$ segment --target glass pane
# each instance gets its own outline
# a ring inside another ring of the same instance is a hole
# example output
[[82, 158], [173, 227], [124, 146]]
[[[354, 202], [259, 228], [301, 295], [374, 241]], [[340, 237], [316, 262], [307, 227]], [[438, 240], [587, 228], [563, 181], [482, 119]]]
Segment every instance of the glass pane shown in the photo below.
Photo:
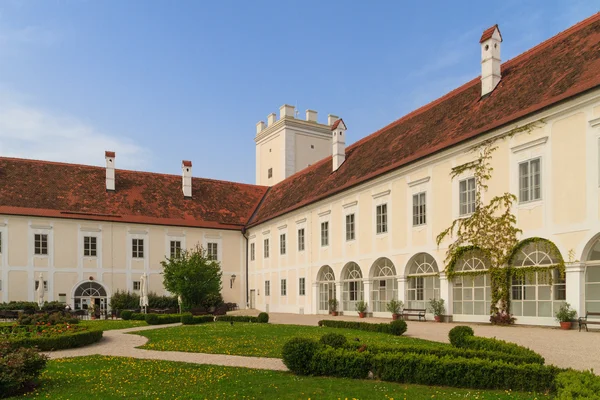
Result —
[[600, 267], [596, 266], [597, 267], [587, 267], [586, 278], [586, 282], [600, 282]]
[[465, 287], [472, 287], [473, 285], [473, 277], [468, 276], [464, 276], [463, 279], [463, 283]]
[[591, 312], [600, 312], [600, 302], [591, 302], [587, 301], [586, 304], [586, 311]]
[[466, 300], [472, 300], [473, 298], [472, 289], [463, 289], [463, 299]]
[[484, 302], [475, 302], [474, 305], [474, 314], [477, 315], [486, 315], [487, 313]]
[[551, 287], [549, 286], [539, 286], [538, 289], [538, 300], [551, 300]]
[[477, 300], [483, 301], [484, 299], [484, 289], [482, 288], [478, 288], [474, 289], [474, 299]]
[[474, 286], [478, 287], [482, 287], [485, 286], [485, 277], [484, 275], [474, 276]]
[[552, 317], [552, 302], [548, 301], [541, 301], [539, 302], [538, 303], [538, 316], [543, 317]]
[[472, 315], [473, 313], [473, 303], [471, 302], [464, 302], [463, 305], [463, 313], [468, 315]]
[[536, 298], [536, 292], [535, 287], [531, 286], [532, 287], [525, 287], [525, 300], [535, 300]]
[[453, 294], [454, 300], [462, 300], [462, 289], [458, 288], [456, 288], [453, 290]]
[[516, 316], [521, 316], [522, 314], [522, 302], [520, 301], [514, 301], [512, 302], [511, 303], [511, 309], [512, 313]]
[[523, 302], [523, 316], [536, 316], [536, 302]]
[[600, 300], [600, 284], [586, 284], [585, 291], [586, 289], [585, 294], [586, 300]]
[[455, 315], [456, 314], [462, 314], [462, 302], [454, 302], [453, 306]]

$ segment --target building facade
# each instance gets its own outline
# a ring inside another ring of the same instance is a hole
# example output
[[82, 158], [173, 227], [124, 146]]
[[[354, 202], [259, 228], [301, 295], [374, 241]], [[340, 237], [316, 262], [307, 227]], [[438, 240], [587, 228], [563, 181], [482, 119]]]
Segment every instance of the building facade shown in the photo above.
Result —
[[[502, 65], [500, 48], [505, 44], [497, 25], [485, 31], [480, 39], [482, 73], [477, 78], [346, 148], [345, 139], [349, 127], [340, 118], [330, 115], [326, 124], [317, 123], [317, 113], [307, 109], [305, 121], [296, 118], [294, 107], [282, 105], [279, 119], [271, 113], [267, 125], [259, 121], [256, 132], [256, 186], [191, 178], [191, 162], [182, 163], [182, 177], [114, 170], [114, 154], [107, 152], [107, 169], [12, 159], [0, 159], [4, 189], [0, 197], [0, 295], [2, 300], [33, 300], [36, 276], [47, 275], [48, 299], [81, 305], [101, 285], [106, 300], [114, 290], [135, 290], [138, 277], [144, 272], [150, 275], [150, 290], [163, 293], [160, 263], [176, 247], [206, 246], [221, 261], [224, 273], [223, 292], [225, 300], [265, 311], [304, 314], [328, 313], [330, 299], [337, 299], [341, 313], [356, 315], [356, 303], [364, 300], [373, 316], [389, 317], [386, 306], [391, 299], [402, 300], [407, 308], [426, 308], [430, 299], [445, 299], [446, 313], [456, 321], [488, 321], [491, 299], [489, 260], [474, 248], [453, 261], [458, 274], [451, 279], [446, 275], [448, 239], [438, 245], [435, 238], [456, 220], [473, 214], [478, 189], [471, 171], [452, 178], [453, 169], [474, 162], [482, 145], [493, 142], [492, 175], [482, 201], [509, 192], [518, 197], [512, 211], [522, 232], [510, 264], [516, 268], [538, 267], [540, 272], [512, 280], [510, 287], [511, 312], [521, 324], [553, 325], [555, 311], [566, 301], [583, 316], [586, 311], [600, 311], [600, 37], [600, 14], [595, 15]], [[564, 276], [555, 271], [558, 264], [566, 266]]]

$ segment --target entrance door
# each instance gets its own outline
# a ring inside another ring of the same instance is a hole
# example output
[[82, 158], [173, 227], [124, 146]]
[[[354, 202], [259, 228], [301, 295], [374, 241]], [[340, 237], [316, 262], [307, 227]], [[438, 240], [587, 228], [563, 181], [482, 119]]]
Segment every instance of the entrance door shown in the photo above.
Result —
[[251, 290], [250, 293], [250, 309], [255, 309], [255, 295], [256, 291], [255, 290]]

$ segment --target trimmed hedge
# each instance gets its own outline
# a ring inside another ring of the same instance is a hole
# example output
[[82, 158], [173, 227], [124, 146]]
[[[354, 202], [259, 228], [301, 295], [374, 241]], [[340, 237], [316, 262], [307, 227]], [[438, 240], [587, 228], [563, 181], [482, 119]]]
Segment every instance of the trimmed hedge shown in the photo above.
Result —
[[545, 360], [542, 356], [527, 348], [516, 344], [492, 338], [487, 338], [474, 336], [473, 330], [469, 327], [462, 326], [458, 326], [449, 331], [449, 337], [452, 344], [459, 348], [465, 348], [475, 350], [489, 351], [510, 354], [524, 358], [528, 363], [544, 364]]
[[326, 327], [337, 328], [353, 329], [374, 332], [385, 333], [399, 336], [406, 332], [407, 326], [405, 321], [401, 320], [392, 321], [391, 323], [375, 323], [377, 324], [351, 321], [327, 320], [320, 320], [317, 325]]
[[320, 346], [316, 341], [312, 339], [296, 337], [291, 339], [285, 343], [282, 349], [282, 358], [284, 363], [288, 368], [291, 371], [299, 375], [309, 375], [313, 373], [313, 369], [314, 367], [312, 361], [315, 354]]
[[346, 346], [348, 342], [346, 337], [343, 335], [335, 333], [329, 333], [322, 336], [321, 335], [320, 342], [321, 344], [333, 347], [334, 348], [341, 348]]
[[181, 322], [182, 314], [157, 314], [151, 313], [149, 314], [145, 314], [145, 321], [150, 325], [159, 325], [166, 324], [177, 323]]
[[8, 339], [8, 343], [15, 348], [20, 347], [24, 347], [28, 348], [32, 347], [36, 347], [41, 351], [50, 351], [74, 348], [88, 345], [99, 341], [102, 337], [104, 331], [96, 330], [88, 330], [72, 333], [45, 337], [41, 336], [37, 337], [34, 336], [25, 338], [13, 339]]
[[131, 311], [127, 310], [120, 311], [120, 315], [121, 319], [126, 320], [136, 320], [145, 321], [145, 318], [147, 314], [139, 313], [135, 313]]
[[600, 377], [596, 375], [591, 371], [578, 371], [571, 370], [557, 374], [556, 378], [557, 394], [556, 399], [597, 399], [600, 393]]
[[216, 321], [227, 322], [239, 322], [262, 323], [268, 323], [269, 318], [267, 313], [261, 313], [258, 317], [250, 316], [242, 316], [224, 315], [216, 317]]
[[201, 324], [205, 323], [214, 322], [215, 318], [214, 316], [210, 315], [194, 316], [190, 313], [186, 313], [182, 314], [180, 319], [182, 324], [185, 325], [190, 325]]
[[261, 323], [268, 323], [269, 321], [269, 314], [265, 312], [260, 312], [258, 316], [258, 322]]
[[311, 365], [311, 375], [316, 375], [340, 377], [358, 379], [366, 379], [371, 369], [370, 355], [367, 353], [361, 353], [339, 348], [328, 347], [316, 352], [312, 358]]

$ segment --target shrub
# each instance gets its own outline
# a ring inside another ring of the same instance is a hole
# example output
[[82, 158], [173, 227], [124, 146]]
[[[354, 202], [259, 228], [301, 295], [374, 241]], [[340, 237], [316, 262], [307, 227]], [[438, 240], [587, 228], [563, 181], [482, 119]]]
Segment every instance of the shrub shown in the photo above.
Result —
[[17, 321], [18, 324], [23, 326], [32, 325], [53, 325], [69, 323], [70, 324], [77, 324], [79, 320], [61, 312], [56, 312], [51, 314], [47, 313], [41, 314], [34, 314], [30, 315], [26, 314], [20, 314]]
[[241, 316], [225, 315], [221, 315], [223, 316], [219, 316], [215, 317], [216, 321], [227, 322], [239, 322], [254, 323], [258, 323], [258, 317], [250, 316]]
[[103, 332], [100, 330], [84, 330], [76, 332], [50, 336], [36, 336], [20, 337], [8, 339], [8, 343], [14, 348], [21, 347], [27, 347], [25, 348], [36, 347], [41, 351], [50, 351], [74, 348], [91, 344], [97, 342], [102, 338]]
[[181, 323], [184, 325], [193, 325], [194, 323], [193, 315], [191, 313], [187, 312], [188, 313], [182, 313], [181, 318]]
[[405, 321], [403, 320], [395, 320], [390, 323], [391, 328], [389, 333], [396, 336], [400, 336], [404, 333], [405, 333], [407, 329], [407, 325]]
[[53, 301], [51, 302], [47, 302], [42, 306], [41, 310], [45, 312], [51, 313], [58, 312], [63, 312], [65, 309], [66, 304], [57, 301]]
[[320, 342], [324, 345], [330, 346], [334, 348], [340, 348], [344, 347], [347, 343], [347, 338], [343, 335], [335, 333], [327, 333], [320, 338]]
[[10, 301], [12, 302], [4, 303], [0, 304], [0, 310], [4, 311], [5, 310], [23, 310], [24, 313], [31, 314], [38, 310], [38, 305], [34, 302], [22, 302]]
[[141, 313], [137, 313], [133, 312], [131, 315], [131, 320], [145, 321], [145, 318], [147, 314]]
[[517, 320], [511, 314], [498, 312], [490, 316], [490, 322], [494, 325], [509, 325], [513, 324]]
[[400, 314], [401, 310], [405, 307], [403, 301], [399, 301], [395, 299], [393, 299], [387, 303], [386, 306], [387, 311], [394, 315], [395, 314]]
[[435, 299], [433, 298], [428, 301], [428, 309], [436, 316], [441, 316], [444, 314], [445, 310], [444, 299]]
[[268, 323], [269, 321], [269, 314], [265, 312], [260, 312], [258, 316], [258, 322], [261, 323]]
[[312, 361], [313, 357], [319, 346], [315, 340], [306, 338], [301, 338], [297, 337], [292, 339], [285, 343], [282, 349], [282, 359], [287, 368], [294, 373], [300, 375], [308, 375], [312, 373], [313, 366]]
[[[140, 304], [140, 299], [138, 293], [132, 293], [125, 291], [117, 290], [111, 297], [109, 305], [111, 309], [116, 310], [138, 309]], [[150, 293], [149, 295], [149, 301], [150, 299]]]
[[164, 309], [178, 309], [179, 306], [178, 301], [176, 296], [160, 296], [153, 292], [148, 292], [148, 302], [149, 308]]
[[182, 314], [157, 314], [151, 313], [145, 315], [145, 321], [150, 325], [158, 325], [176, 323], [181, 322]]
[[133, 312], [126, 310], [120, 312], [120, 317], [124, 320], [131, 320]]
[[343, 349], [338, 349], [329, 347], [315, 352], [312, 359], [311, 368], [311, 374], [359, 379], [367, 379], [370, 369], [370, 357], [368, 353], [359, 353]]
[[47, 356], [39, 354], [36, 350], [25, 348], [15, 348], [6, 342], [0, 342], [0, 397], [6, 397], [17, 393], [31, 386], [46, 366]]
[[[391, 334], [395, 334], [401, 330], [398, 325], [393, 326], [392, 323], [370, 323], [350, 321], [326, 320], [322, 320], [317, 323], [321, 326], [336, 328], [354, 329], [367, 331], [374, 332], [386, 333]], [[403, 321], [391, 321], [394, 322], [405, 322]], [[400, 334], [404, 333], [406, 329], [400, 333]]]
[[564, 304], [560, 306], [559, 310], [555, 313], [555, 317], [558, 322], [570, 322], [574, 320], [577, 314], [577, 311], [570, 308], [571, 307], [569, 303], [564, 303]]
[[600, 377], [594, 374], [593, 371], [578, 371], [571, 370], [557, 374], [556, 379], [557, 394], [556, 398], [561, 400], [580, 399], [596, 399], [600, 391]]
[[186, 313], [181, 315], [181, 321], [183, 325], [192, 325], [206, 323], [210, 322], [214, 322], [215, 318], [215, 317], [211, 315], [195, 316], [194, 316], [190, 313]]
[[449, 335], [449, 339], [451, 344], [456, 347], [467, 347], [465, 341], [465, 336], [470, 336], [470, 337], [474, 336], [474, 332], [472, 328], [468, 326], [456, 326], [450, 330]]

